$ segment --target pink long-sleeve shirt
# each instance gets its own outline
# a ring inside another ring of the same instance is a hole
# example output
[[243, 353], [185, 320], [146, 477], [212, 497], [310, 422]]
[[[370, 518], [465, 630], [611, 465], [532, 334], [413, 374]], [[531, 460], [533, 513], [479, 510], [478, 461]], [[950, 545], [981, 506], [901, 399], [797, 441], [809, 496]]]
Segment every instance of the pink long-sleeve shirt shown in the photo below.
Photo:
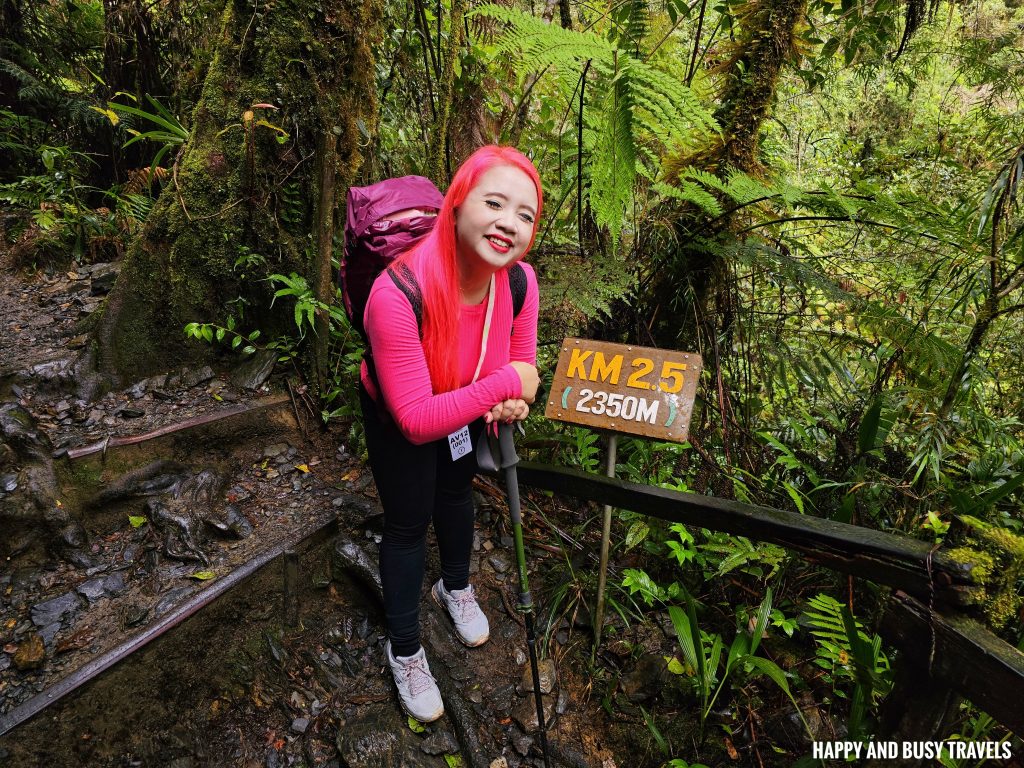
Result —
[[485, 357], [477, 381], [471, 382], [480, 356], [482, 332], [487, 308], [487, 298], [480, 305], [461, 305], [458, 326], [458, 351], [460, 388], [449, 392], [434, 394], [414, 312], [408, 298], [383, 271], [374, 282], [364, 313], [364, 321], [375, 365], [376, 383], [364, 363], [360, 378], [373, 399], [384, 404], [404, 436], [413, 444], [422, 444], [445, 437], [482, 416], [497, 403], [522, 396], [521, 379], [509, 362], [520, 361], [535, 365], [539, 295], [535, 273], [528, 264], [522, 263], [527, 280], [527, 290], [524, 304], [513, 326], [513, 309], [507, 269], [495, 273], [495, 303]]

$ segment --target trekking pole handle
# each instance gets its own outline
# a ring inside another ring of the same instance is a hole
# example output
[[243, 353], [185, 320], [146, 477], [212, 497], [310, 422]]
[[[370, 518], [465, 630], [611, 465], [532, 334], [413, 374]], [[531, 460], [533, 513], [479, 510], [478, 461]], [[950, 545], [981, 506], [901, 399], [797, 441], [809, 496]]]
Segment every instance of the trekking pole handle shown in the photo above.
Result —
[[517, 465], [519, 460], [515, 447], [514, 438], [515, 425], [510, 423], [502, 423], [499, 427], [499, 438], [501, 461], [501, 468], [503, 469]]

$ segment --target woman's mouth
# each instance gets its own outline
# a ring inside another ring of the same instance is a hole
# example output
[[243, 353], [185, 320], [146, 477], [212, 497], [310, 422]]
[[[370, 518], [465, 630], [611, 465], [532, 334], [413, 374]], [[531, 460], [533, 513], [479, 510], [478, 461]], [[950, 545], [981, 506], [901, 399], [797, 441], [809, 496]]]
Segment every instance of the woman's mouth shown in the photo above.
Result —
[[512, 246], [512, 241], [506, 238], [496, 235], [489, 235], [485, 238], [490, 243], [493, 248], [501, 254], [505, 254], [508, 253]]

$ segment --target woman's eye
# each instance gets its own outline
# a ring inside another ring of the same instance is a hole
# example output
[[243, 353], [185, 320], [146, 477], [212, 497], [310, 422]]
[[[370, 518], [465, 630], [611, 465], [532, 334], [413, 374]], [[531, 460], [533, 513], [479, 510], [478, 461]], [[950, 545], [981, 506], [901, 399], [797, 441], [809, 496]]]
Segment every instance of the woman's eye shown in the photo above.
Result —
[[485, 200], [485, 204], [489, 207], [496, 210], [501, 208], [499, 201], [494, 200]]
[[528, 214], [520, 214], [521, 219], [525, 222], [532, 225], [534, 222], [534, 218]]

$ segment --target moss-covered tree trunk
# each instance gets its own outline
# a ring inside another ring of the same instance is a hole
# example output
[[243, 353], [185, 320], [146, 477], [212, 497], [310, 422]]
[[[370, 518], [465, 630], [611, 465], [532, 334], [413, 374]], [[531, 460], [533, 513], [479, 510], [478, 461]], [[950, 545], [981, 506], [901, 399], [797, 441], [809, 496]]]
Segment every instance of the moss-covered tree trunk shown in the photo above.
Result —
[[[265, 278], [274, 273], [303, 275], [326, 299], [322, 260], [331, 252], [322, 245], [335, 229], [325, 225], [321, 185], [329, 178], [327, 207], [336, 209], [333, 189], [345, 190], [360, 165], [360, 126], [372, 128], [376, 121], [375, 68], [371, 50], [384, 16], [377, 0], [227, 0], [216, 48], [191, 125], [191, 135], [141, 235], [133, 244], [95, 330], [99, 371], [125, 381], [205, 357], [211, 352], [184, 337], [183, 327], [191, 321], [224, 323], [231, 316], [242, 329], [260, 328], [264, 339], [295, 324], [288, 300], [280, 300], [270, 309], [273, 290]], [[325, 174], [318, 153], [330, 146], [334, 173]]]
[[[733, 169], [756, 175], [762, 172], [759, 156], [761, 128], [771, 112], [782, 68], [795, 53], [796, 32], [806, 13], [807, 0], [752, 0], [740, 21], [741, 33], [733, 52], [721, 101], [715, 117], [722, 129], [717, 141], [698, 156], [689, 159], [687, 163], [716, 173]], [[698, 233], [705, 242], [734, 227], [735, 219], [729, 216], [721, 217], [708, 227], [703, 214], [689, 207], [679, 215], [673, 227], [678, 245], [674, 266], [658, 280], [653, 292], [662, 322], [655, 332], [656, 339], [667, 345], [677, 344], [681, 335], [687, 343], [694, 343], [697, 329], [712, 312], [728, 266], [718, 250], [694, 244], [694, 234]], [[690, 307], [689, 312], [667, 311], [668, 307]], [[680, 332], [679, 317], [686, 318], [685, 328]], [[728, 210], [733, 203], [723, 199], [723, 208]]]

